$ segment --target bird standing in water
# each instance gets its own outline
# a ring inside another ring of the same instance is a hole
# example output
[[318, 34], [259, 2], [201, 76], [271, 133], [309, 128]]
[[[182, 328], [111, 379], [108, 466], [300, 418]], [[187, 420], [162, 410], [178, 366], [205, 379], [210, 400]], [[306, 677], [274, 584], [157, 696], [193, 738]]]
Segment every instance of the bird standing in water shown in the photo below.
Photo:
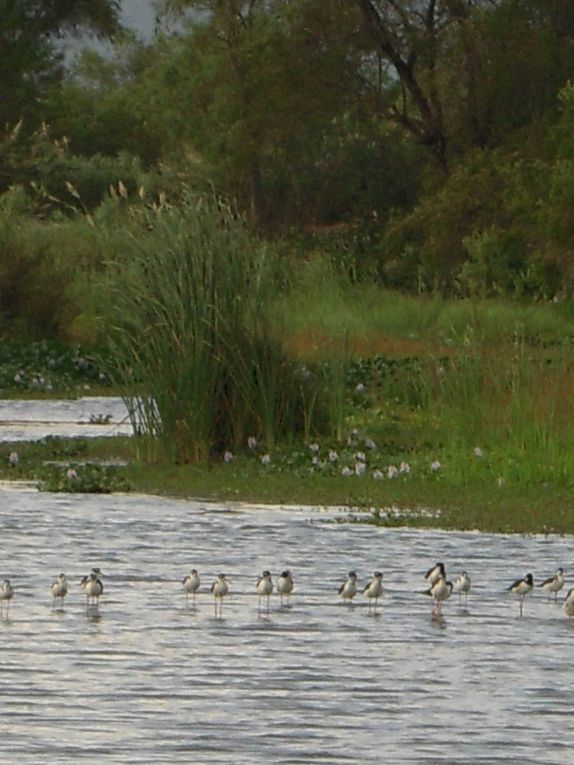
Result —
[[81, 586], [84, 590], [87, 598], [86, 605], [87, 612], [92, 605], [97, 610], [99, 606], [99, 598], [102, 594], [104, 590], [103, 584], [100, 577], [104, 575], [99, 568], [93, 568], [90, 573], [82, 579]]
[[284, 597], [286, 597], [288, 606], [290, 603], [290, 598], [294, 585], [293, 577], [290, 570], [284, 570], [281, 574], [277, 581], [276, 589], [280, 596], [280, 603], [282, 607], [284, 604]]
[[340, 586], [338, 591], [341, 596], [345, 602], [350, 603], [355, 596], [357, 591], [357, 576], [355, 572], [351, 571], [348, 575], [346, 581]]
[[523, 579], [519, 579], [513, 582], [507, 589], [507, 590], [512, 592], [518, 596], [519, 604], [519, 614], [521, 618], [523, 615], [523, 608], [525, 596], [533, 590], [533, 577], [531, 573], [528, 573]]
[[258, 602], [259, 608], [259, 613], [261, 610], [261, 604], [262, 598], [266, 598], [267, 604], [267, 613], [269, 613], [270, 603], [270, 596], [273, 590], [273, 585], [270, 572], [266, 570], [262, 574], [257, 581], [256, 588], [259, 598]]
[[200, 584], [200, 578], [197, 569], [192, 569], [188, 575], [182, 580], [182, 583], [186, 593], [186, 604], [189, 605], [189, 595], [192, 594], [193, 598], [193, 603], [195, 607], [197, 594]]
[[433, 604], [432, 616], [438, 619], [442, 618], [442, 604], [451, 596], [453, 589], [453, 584], [442, 576], [439, 576], [429, 590], [424, 593], [431, 597]]
[[3, 604], [6, 603], [6, 610], [5, 615], [8, 619], [10, 604], [14, 594], [14, 589], [9, 579], [5, 579], [0, 589], [0, 616], [3, 612]]
[[455, 591], [459, 594], [459, 604], [463, 595], [464, 595], [464, 603], [466, 607], [468, 593], [470, 590], [471, 585], [471, 581], [469, 576], [466, 571], [462, 571], [455, 581], [454, 586]]
[[376, 613], [378, 599], [383, 593], [382, 581], [383, 573], [376, 571], [371, 581], [364, 587], [363, 592], [369, 599], [369, 614], [373, 605]]
[[56, 609], [56, 600], [60, 598], [60, 606], [63, 610], [64, 600], [68, 592], [68, 582], [66, 574], [61, 573], [51, 586], [51, 593], [53, 597], [53, 609]]
[[227, 595], [229, 589], [225, 574], [219, 574], [211, 586], [211, 591], [214, 596], [215, 617], [222, 615], [223, 598]]
[[546, 592], [550, 596], [553, 592], [554, 596], [554, 600], [556, 603], [558, 593], [563, 587], [565, 582], [563, 568], [558, 568], [556, 574], [553, 576], [548, 578], [539, 585], [538, 586]]

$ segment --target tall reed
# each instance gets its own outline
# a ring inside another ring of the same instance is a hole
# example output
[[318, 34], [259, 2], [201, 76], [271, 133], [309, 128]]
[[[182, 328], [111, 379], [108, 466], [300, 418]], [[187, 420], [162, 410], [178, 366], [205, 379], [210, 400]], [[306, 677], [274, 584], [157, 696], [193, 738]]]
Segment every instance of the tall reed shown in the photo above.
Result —
[[271, 251], [252, 237], [231, 210], [216, 199], [186, 195], [178, 209], [168, 207], [145, 214], [138, 237], [127, 231], [123, 254], [115, 266], [115, 319], [111, 337], [115, 379], [127, 388], [128, 403], [144, 439], [150, 457], [157, 445], [165, 456], [178, 461], [198, 461], [245, 443], [248, 436], [264, 439], [267, 446], [303, 427], [306, 419], [296, 365], [288, 359], [269, 322], [269, 304], [276, 290], [276, 260]]

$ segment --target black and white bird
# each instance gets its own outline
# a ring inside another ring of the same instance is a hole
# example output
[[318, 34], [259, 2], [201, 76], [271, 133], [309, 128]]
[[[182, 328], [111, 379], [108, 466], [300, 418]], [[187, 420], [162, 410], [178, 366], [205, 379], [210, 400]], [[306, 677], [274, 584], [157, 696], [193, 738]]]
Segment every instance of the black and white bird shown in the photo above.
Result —
[[258, 597], [259, 612], [261, 609], [261, 603], [263, 598], [266, 598], [266, 609], [269, 613], [270, 599], [273, 589], [273, 584], [271, 575], [269, 571], [265, 570], [257, 580], [256, 589]]
[[92, 605], [97, 609], [99, 605], [99, 597], [103, 594], [104, 588], [101, 578], [103, 575], [99, 568], [93, 568], [90, 573], [82, 579], [81, 586], [84, 590], [87, 598], [86, 605], [88, 611]]
[[574, 587], [570, 588], [564, 600], [564, 609], [568, 617], [574, 616]]
[[558, 592], [562, 589], [565, 583], [563, 568], [558, 568], [556, 574], [548, 578], [540, 584], [538, 586], [546, 592], [550, 596], [554, 593], [554, 600], [557, 601]]
[[363, 589], [363, 594], [366, 594], [369, 599], [369, 613], [373, 604], [374, 610], [376, 611], [378, 600], [383, 593], [382, 579], [383, 575], [380, 571], [376, 571], [372, 579]]
[[52, 582], [51, 587], [51, 593], [53, 597], [53, 607], [55, 610], [57, 599], [60, 599], [60, 605], [63, 609], [64, 599], [68, 593], [68, 580], [66, 574], [60, 573], [57, 579]]
[[523, 614], [523, 605], [525, 596], [532, 591], [534, 583], [533, 582], [533, 577], [531, 573], [527, 573], [523, 579], [519, 579], [513, 582], [507, 589], [509, 591], [517, 595], [519, 603], [519, 613], [521, 617]]
[[424, 576], [424, 577], [428, 584], [431, 588], [437, 581], [441, 577], [446, 580], [446, 572], [444, 564], [441, 562], [437, 562], [434, 566], [428, 569]]
[[463, 595], [464, 597], [465, 606], [467, 601], [467, 597], [471, 587], [471, 580], [469, 576], [466, 571], [462, 571], [457, 577], [454, 583], [454, 590], [458, 593], [459, 597], [459, 603]]
[[223, 598], [229, 593], [229, 587], [225, 574], [219, 574], [211, 586], [211, 591], [214, 597], [215, 616], [222, 615]]
[[2, 615], [4, 607], [4, 603], [6, 603], [5, 617], [8, 617], [9, 613], [10, 603], [13, 597], [14, 593], [14, 588], [11, 583], [9, 579], [5, 579], [0, 589], [0, 615]]
[[294, 582], [292, 574], [290, 570], [284, 570], [281, 574], [277, 581], [276, 589], [280, 596], [280, 602], [282, 607], [284, 604], [284, 596], [286, 599], [288, 605], [290, 602], [290, 597], [294, 586]]
[[444, 576], [439, 576], [434, 582], [432, 586], [424, 593], [432, 598], [433, 605], [432, 614], [438, 618], [442, 617], [442, 605], [451, 595], [453, 591], [453, 585], [450, 581], [446, 580]]
[[345, 602], [350, 603], [355, 596], [357, 592], [357, 575], [353, 570], [348, 573], [347, 579], [339, 588], [338, 592], [341, 596]]
[[186, 604], [189, 604], [189, 595], [193, 595], [193, 603], [196, 604], [196, 598], [200, 585], [200, 578], [197, 569], [193, 568], [190, 572], [182, 581], [183, 586], [186, 594]]

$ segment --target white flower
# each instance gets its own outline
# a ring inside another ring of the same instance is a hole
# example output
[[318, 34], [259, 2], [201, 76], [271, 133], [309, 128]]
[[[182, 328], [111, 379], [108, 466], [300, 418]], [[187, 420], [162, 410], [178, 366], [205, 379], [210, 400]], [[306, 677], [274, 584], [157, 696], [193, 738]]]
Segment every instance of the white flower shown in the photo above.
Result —
[[399, 473], [398, 469], [394, 465], [390, 465], [387, 469], [387, 478], [392, 479], [397, 477]]
[[352, 475], [353, 475], [353, 471], [350, 467], [346, 466], [344, 468], [343, 466], [341, 473], [343, 477], [348, 477]]
[[224, 452], [223, 458], [226, 463], [230, 463], [233, 459], [233, 455], [231, 451], [228, 450]]
[[310, 451], [315, 455], [319, 452], [320, 448], [319, 444], [315, 443], [313, 443], [309, 445], [309, 447]]
[[15, 466], [19, 465], [19, 456], [17, 452], [16, 451], [12, 451], [9, 456], [9, 461], [10, 465]]
[[374, 471], [372, 475], [374, 480], [382, 480], [384, 477], [384, 475], [382, 471], [378, 469]]
[[247, 438], [247, 444], [249, 449], [255, 449], [257, 445], [257, 440], [255, 437], [251, 436]]
[[76, 480], [78, 479], [78, 475], [76, 470], [70, 467], [67, 471], [66, 475], [69, 480]]
[[503, 477], [499, 476], [497, 479], [497, 484], [499, 488], [503, 488], [505, 484], [505, 480]]
[[358, 383], [355, 388], [356, 392], [361, 393], [365, 391], [365, 385], [362, 383]]
[[338, 452], [334, 450], [330, 450], [329, 455], [329, 460], [332, 462], [336, 462], [340, 459], [339, 458]]
[[475, 456], [479, 457], [483, 457], [483, 452], [481, 448], [477, 446], [477, 447], [474, 448], [474, 452]]
[[376, 448], [376, 444], [372, 439], [368, 438], [366, 438], [364, 442], [367, 449], [372, 450]]
[[359, 476], [364, 474], [366, 470], [366, 465], [363, 461], [359, 461], [355, 463], [355, 474]]
[[358, 452], [355, 454], [355, 458], [360, 461], [362, 462], [366, 462], [367, 461], [366, 456], [364, 452]]
[[436, 460], [432, 462], [430, 467], [431, 471], [435, 472], [441, 469], [441, 463], [437, 460]]
[[261, 456], [261, 460], [260, 460], [263, 465], [269, 465], [271, 462], [271, 458], [269, 454], [266, 454]]
[[20, 373], [16, 373], [14, 376], [14, 381], [16, 384], [20, 384], [22, 381], [22, 376]]
[[403, 460], [400, 464], [399, 469], [399, 473], [403, 474], [407, 474], [411, 472], [411, 468], [410, 464], [404, 461]]
[[316, 455], [315, 454], [312, 458], [312, 464], [317, 466], [320, 465], [320, 460], [318, 456]]

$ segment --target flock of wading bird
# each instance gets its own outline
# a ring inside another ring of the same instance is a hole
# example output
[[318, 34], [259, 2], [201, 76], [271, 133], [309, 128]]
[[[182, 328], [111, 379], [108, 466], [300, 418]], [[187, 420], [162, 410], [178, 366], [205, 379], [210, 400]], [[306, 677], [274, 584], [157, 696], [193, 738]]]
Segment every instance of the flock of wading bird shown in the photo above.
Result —
[[[443, 604], [455, 591], [461, 601], [463, 597], [465, 605], [471, 588], [471, 579], [465, 571], [458, 575], [454, 583], [448, 580], [444, 563], [438, 562], [423, 575], [429, 588], [423, 591], [432, 600], [432, 618], [441, 618]], [[283, 570], [274, 587], [271, 573], [266, 569], [257, 580], [255, 590], [258, 597], [258, 608], [261, 613], [263, 603], [267, 614], [270, 609], [270, 599], [274, 589], [280, 597], [280, 607], [289, 606], [294, 586], [294, 580], [290, 570]], [[99, 608], [99, 598], [105, 592], [100, 568], [94, 568], [79, 583], [86, 597], [86, 608], [88, 613]], [[369, 613], [377, 610], [379, 598], [383, 596], [383, 574], [377, 570], [361, 591], [368, 599]], [[214, 601], [215, 617], [222, 616], [223, 602], [229, 591], [229, 585], [225, 574], [218, 574], [210, 588]], [[516, 580], [506, 589], [517, 596], [520, 616], [522, 616], [525, 598], [535, 587], [532, 573], [528, 573], [524, 578]], [[558, 568], [556, 573], [536, 586], [540, 588], [557, 603], [558, 593], [564, 588], [565, 580], [563, 568]], [[350, 571], [337, 590], [344, 602], [351, 604], [359, 590], [357, 573]], [[54, 610], [59, 603], [61, 610], [69, 590], [68, 577], [62, 572], [50, 587]], [[201, 583], [198, 570], [194, 568], [182, 580], [187, 606], [191, 595], [195, 607]], [[14, 595], [14, 588], [9, 579], [5, 579], [0, 589], [0, 616], [8, 617], [11, 602]], [[568, 616], [574, 616], [574, 587], [569, 589], [564, 600], [564, 610]]]

